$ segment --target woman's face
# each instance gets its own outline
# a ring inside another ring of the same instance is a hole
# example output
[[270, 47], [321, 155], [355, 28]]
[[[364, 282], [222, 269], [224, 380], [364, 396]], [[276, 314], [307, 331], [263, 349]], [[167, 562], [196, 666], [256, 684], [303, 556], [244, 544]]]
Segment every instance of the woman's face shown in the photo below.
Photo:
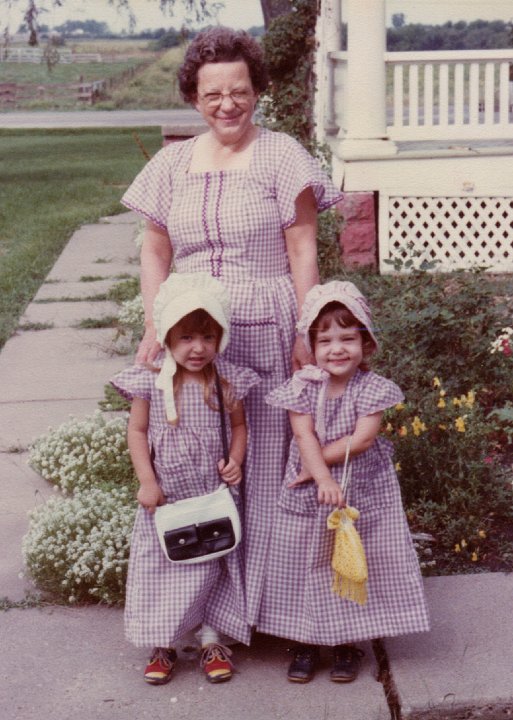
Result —
[[211, 131], [222, 144], [229, 145], [239, 143], [253, 127], [252, 118], [258, 96], [253, 89], [247, 64], [242, 60], [232, 62], [206, 63], [198, 70], [196, 107], [210, 127]]

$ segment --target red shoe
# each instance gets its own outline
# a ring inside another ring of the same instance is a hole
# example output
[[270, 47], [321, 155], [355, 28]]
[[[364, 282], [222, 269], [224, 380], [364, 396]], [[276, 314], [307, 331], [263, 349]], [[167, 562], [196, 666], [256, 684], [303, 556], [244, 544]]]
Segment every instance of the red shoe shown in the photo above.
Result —
[[144, 680], [150, 684], [157, 685], [161, 685], [170, 681], [172, 673], [176, 663], [177, 657], [176, 651], [172, 648], [154, 648], [149, 664], [146, 667], [144, 673]]
[[228, 648], [216, 643], [207, 645], [203, 649], [200, 664], [206, 675], [209, 682], [214, 683], [224, 682], [231, 679], [234, 668], [228, 657], [233, 654]]

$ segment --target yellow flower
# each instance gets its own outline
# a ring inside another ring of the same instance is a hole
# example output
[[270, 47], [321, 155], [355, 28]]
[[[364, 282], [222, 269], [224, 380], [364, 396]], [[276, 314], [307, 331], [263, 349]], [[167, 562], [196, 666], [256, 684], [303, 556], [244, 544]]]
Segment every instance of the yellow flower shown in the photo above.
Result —
[[406, 437], [408, 433], [408, 431], [407, 427], [403, 425], [400, 429], [399, 427], [398, 433], [400, 437]]
[[400, 411], [404, 409], [405, 407], [406, 406], [402, 403], [397, 403], [395, 406], [395, 410]]
[[463, 417], [459, 416], [454, 422], [456, 430], [459, 432], [463, 433], [466, 431], [465, 422]]
[[476, 562], [478, 559], [478, 554], [477, 552], [473, 552], [471, 558], [472, 562]]
[[443, 424], [439, 424], [438, 427], [438, 428], [442, 430], [446, 430], [447, 429], [447, 425]]
[[440, 397], [440, 398], [437, 405], [439, 407], [437, 408], [442, 408], [446, 407], [446, 404], [444, 399], [442, 398], [444, 397]]
[[461, 552], [461, 548], [459, 544], [456, 544], [454, 547], [454, 552], [458, 553]]
[[466, 403], [468, 407], [472, 407], [474, 405], [475, 401], [475, 392], [471, 389], [467, 394], [466, 399]]
[[446, 391], [442, 389], [441, 389], [439, 393], [440, 397], [445, 397], [446, 393]]
[[386, 432], [392, 432], [393, 428], [392, 424], [389, 422], [388, 422], [385, 429], [386, 429]]
[[401, 470], [401, 466], [400, 462], [398, 462], [395, 464], [395, 468], [396, 472], [400, 472]]
[[418, 436], [427, 429], [425, 425], [420, 419], [418, 416], [415, 416], [414, 419], [411, 424], [412, 425], [412, 429], [415, 436]]
[[486, 538], [486, 532], [483, 530], [479, 530], [478, 533], [479, 537], [483, 539]]
[[433, 380], [433, 387], [438, 388], [436, 387], [441, 387], [441, 383], [438, 377], [435, 377]]
[[461, 548], [465, 548], [467, 545], [467, 543], [465, 539], [462, 539], [460, 543], [461, 547]]

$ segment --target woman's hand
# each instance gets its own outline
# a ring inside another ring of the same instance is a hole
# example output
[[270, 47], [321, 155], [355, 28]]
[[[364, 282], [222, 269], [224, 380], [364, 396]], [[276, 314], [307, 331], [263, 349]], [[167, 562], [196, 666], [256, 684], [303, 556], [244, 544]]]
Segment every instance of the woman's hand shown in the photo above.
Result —
[[148, 363], [152, 363], [161, 350], [161, 346], [156, 339], [156, 331], [153, 325], [146, 327], [143, 337], [138, 347], [135, 359], [135, 362], [141, 364]]
[[226, 464], [224, 459], [221, 459], [218, 464], [218, 469], [224, 482], [229, 485], [236, 485], [240, 483], [242, 479], [242, 470], [240, 465], [230, 456], [228, 464]]
[[167, 502], [160, 486], [155, 482], [153, 483], [147, 483], [141, 486], [137, 494], [137, 499], [140, 505], [150, 513], [153, 514], [155, 511], [157, 506], [163, 505]]
[[313, 355], [309, 352], [302, 338], [298, 336], [295, 341], [293, 348], [292, 361], [292, 371], [294, 372], [300, 369], [304, 366], [310, 363], [313, 363], [314, 361]]
[[318, 486], [318, 500], [319, 504], [334, 505], [340, 508], [345, 507], [346, 505], [342, 491], [339, 485], [331, 478], [327, 478], [317, 482]]

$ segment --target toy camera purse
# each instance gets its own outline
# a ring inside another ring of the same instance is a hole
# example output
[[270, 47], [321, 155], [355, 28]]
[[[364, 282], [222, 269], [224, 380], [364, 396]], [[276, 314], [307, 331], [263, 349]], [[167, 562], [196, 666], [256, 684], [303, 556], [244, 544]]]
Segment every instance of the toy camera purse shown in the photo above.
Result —
[[[172, 503], [157, 507], [155, 514], [155, 525], [160, 544], [167, 559], [172, 563], [193, 564], [217, 559], [234, 550], [241, 540], [241, 527], [239, 513], [228, 486], [222, 484], [215, 492], [183, 499]], [[228, 464], [229, 458], [225, 411], [220, 380], [216, 369], [214, 368], [216, 388], [219, 405], [224, 459]]]

